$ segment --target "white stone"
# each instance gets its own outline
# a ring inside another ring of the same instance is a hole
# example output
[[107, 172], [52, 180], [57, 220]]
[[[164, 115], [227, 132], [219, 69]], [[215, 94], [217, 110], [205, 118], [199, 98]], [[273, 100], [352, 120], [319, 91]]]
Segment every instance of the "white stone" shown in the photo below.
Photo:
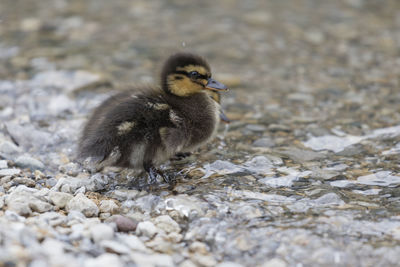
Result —
[[69, 201], [66, 207], [67, 211], [74, 210], [76, 210], [82, 212], [86, 217], [90, 217], [97, 216], [99, 212], [99, 210], [96, 204], [91, 200], [81, 193], [78, 193], [76, 196]]
[[100, 246], [104, 248], [106, 251], [115, 253], [120, 254], [130, 254], [131, 252], [131, 251], [128, 247], [121, 243], [113, 240], [104, 240], [100, 242]]
[[59, 208], [64, 208], [73, 197], [71, 194], [66, 193], [62, 192], [57, 192], [53, 191], [49, 193], [49, 198], [54, 205]]
[[137, 226], [136, 230], [136, 234], [140, 236], [141, 235], [143, 235], [149, 238], [151, 238], [155, 236], [158, 231], [157, 227], [151, 222], [149, 221], [143, 221], [145, 222], [140, 222]]
[[119, 207], [118, 206], [114, 201], [110, 200], [102, 200], [100, 203], [100, 212], [105, 213], [115, 214], [116, 213], [119, 211]]
[[145, 252], [148, 251], [148, 250], [144, 244], [138, 237], [133, 235], [122, 234], [118, 237], [118, 241], [119, 240], [125, 244], [130, 248], [132, 249], [132, 250]]
[[155, 223], [157, 227], [163, 230], [167, 233], [175, 232], [179, 233], [181, 230], [181, 229], [177, 222], [172, 219], [169, 215], [164, 215], [160, 216], [155, 219]]
[[91, 237], [95, 243], [99, 243], [103, 240], [108, 240], [112, 239], [114, 235], [114, 231], [112, 227], [110, 225], [101, 223], [96, 225], [95, 225], [90, 228]]
[[0, 169], [4, 169], [8, 168], [8, 164], [6, 160], [0, 160]]

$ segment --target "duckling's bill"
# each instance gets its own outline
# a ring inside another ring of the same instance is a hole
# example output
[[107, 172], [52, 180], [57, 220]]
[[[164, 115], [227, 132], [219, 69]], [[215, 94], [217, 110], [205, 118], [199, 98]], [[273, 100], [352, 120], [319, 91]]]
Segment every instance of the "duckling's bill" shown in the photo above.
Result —
[[226, 85], [223, 84], [211, 78], [209, 78], [205, 87], [205, 89], [216, 91], [227, 91], [229, 90]]

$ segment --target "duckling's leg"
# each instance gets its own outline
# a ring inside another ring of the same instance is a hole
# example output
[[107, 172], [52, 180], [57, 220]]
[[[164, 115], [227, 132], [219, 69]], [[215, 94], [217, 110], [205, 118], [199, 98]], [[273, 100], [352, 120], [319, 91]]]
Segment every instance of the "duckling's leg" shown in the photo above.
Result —
[[157, 175], [160, 175], [166, 183], [170, 183], [170, 179], [162, 172], [156, 168], [154, 167], [153, 160], [156, 154], [156, 151], [158, 147], [157, 142], [152, 142], [154, 143], [149, 144], [146, 148], [143, 161], [143, 167], [145, 171], [149, 174], [149, 184], [155, 184], [157, 181]]

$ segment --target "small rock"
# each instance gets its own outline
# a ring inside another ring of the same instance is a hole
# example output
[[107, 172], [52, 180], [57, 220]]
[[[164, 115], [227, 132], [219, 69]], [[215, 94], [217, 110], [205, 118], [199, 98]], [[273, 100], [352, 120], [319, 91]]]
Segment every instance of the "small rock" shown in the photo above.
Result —
[[155, 219], [155, 223], [157, 227], [163, 230], [167, 233], [175, 232], [179, 233], [181, 230], [181, 229], [177, 222], [172, 219], [169, 215], [164, 215], [160, 216]]
[[29, 200], [29, 205], [32, 210], [41, 213], [49, 211], [52, 209], [52, 205], [44, 201], [40, 200], [36, 198], [31, 198], [30, 202]]
[[304, 150], [292, 147], [288, 148], [285, 148], [280, 151], [280, 153], [288, 157], [297, 162], [301, 162], [310, 161], [318, 159], [322, 159], [326, 157], [326, 155], [320, 152], [316, 152], [308, 150]]
[[259, 139], [255, 141], [254, 141], [252, 145], [255, 147], [273, 147], [275, 144], [273, 140], [269, 138], [261, 138]]
[[91, 235], [92, 239], [95, 243], [99, 243], [104, 240], [110, 240], [112, 239], [114, 235], [114, 231], [112, 227], [111, 226], [106, 224], [101, 223], [96, 225], [95, 225], [90, 228]]
[[35, 187], [36, 184], [34, 180], [27, 178], [17, 177], [12, 180], [13, 182], [14, 183], [20, 185], [24, 185], [28, 187]]
[[43, 170], [45, 166], [44, 165], [42, 162], [34, 158], [27, 156], [21, 156], [17, 158], [15, 162], [17, 166], [21, 167], [22, 168], [28, 168], [32, 170], [38, 170], [36, 169]]
[[6, 160], [0, 160], [0, 169], [4, 169], [8, 168], [8, 164]]
[[100, 173], [96, 173], [88, 179], [87, 180], [85, 186], [87, 190], [92, 191], [96, 191], [103, 190], [109, 183], [109, 181], [108, 176]]
[[59, 169], [60, 172], [65, 173], [70, 176], [74, 176], [74, 177], [78, 175], [81, 169], [79, 165], [79, 164], [71, 162], [70, 163], [60, 166]]
[[53, 191], [49, 193], [49, 198], [56, 207], [60, 208], [64, 208], [73, 197], [71, 194], [66, 193], [62, 192], [57, 192]]
[[84, 194], [80, 193], [78, 193], [75, 197], [70, 200], [66, 206], [67, 211], [74, 210], [76, 210], [82, 212], [86, 217], [90, 217], [97, 216], [99, 212], [99, 210], [96, 204], [91, 200], [87, 198]]
[[148, 221], [143, 221], [145, 222], [141, 222], [137, 225], [136, 232], [137, 235], [143, 235], [151, 239], [155, 235], [157, 234], [158, 230], [157, 228], [152, 222]]
[[315, 203], [319, 205], [342, 205], [346, 203], [336, 194], [334, 193], [328, 193], [314, 200]]
[[114, 214], [119, 212], [119, 208], [117, 204], [114, 201], [110, 200], [103, 200], [100, 202], [100, 206], [99, 208], [101, 213], [109, 213]]
[[115, 215], [113, 216], [112, 216], [105, 221], [109, 222], [113, 222], [116, 224], [118, 231], [122, 232], [126, 232], [135, 231], [137, 227], [138, 223], [138, 222], [130, 218], [120, 215]]
[[32, 211], [29, 204], [29, 200], [31, 197], [31, 193], [27, 192], [12, 192], [6, 199], [7, 208], [12, 211], [13, 211], [23, 216], [29, 216], [32, 212]]
[[11, 169], [0, 169], [0, 177], [7, 176], [13, 176], [19, 174], [20, 174], [21, 170], [19, 169], [13, 168]]
[[109, 266], [116, 267], [123, 267], [124, 265], [123, 263], [117, 255], [109, 253], [105, 253], [94, 259], [87, 259], [84, 263], [84, 267], [111, 267]]
[[267, 130], [266, 126], [257, 124], [249, 124], [246, 126], [246, 130], [247, 129], [254, 132], [263, 132]]

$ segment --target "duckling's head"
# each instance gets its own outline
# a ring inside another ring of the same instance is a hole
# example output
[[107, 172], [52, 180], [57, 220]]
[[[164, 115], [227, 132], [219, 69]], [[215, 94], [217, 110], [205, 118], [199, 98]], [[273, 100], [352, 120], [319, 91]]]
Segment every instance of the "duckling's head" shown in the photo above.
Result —
[[161, 77], [163, 90], [169, 93], [182, 97], [189, 96], [200, 92], [206, 89], [216, 91], [226, 91], [228, 87], [211, 78], [211, 71], [207, 62], [199, 56], [188, 53], [178, 53], [168, 58], [164, 65]]

